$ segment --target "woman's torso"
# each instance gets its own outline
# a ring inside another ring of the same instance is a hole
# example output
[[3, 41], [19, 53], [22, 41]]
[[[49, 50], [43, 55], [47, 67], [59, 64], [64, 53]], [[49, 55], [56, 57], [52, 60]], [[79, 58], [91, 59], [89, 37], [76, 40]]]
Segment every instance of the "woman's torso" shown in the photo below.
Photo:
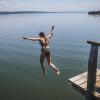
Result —
[[42, 48], [49, 48], [49, 39], [48, 38], [44, 39], [46, 38], [40, 38], [39, 42]]

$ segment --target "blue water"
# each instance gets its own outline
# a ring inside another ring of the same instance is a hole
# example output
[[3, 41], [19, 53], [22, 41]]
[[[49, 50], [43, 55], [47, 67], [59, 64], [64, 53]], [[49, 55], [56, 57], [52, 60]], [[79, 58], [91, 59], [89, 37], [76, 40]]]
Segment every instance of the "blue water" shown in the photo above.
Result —
[[[86, 13], [44, 13], [38, 14], [40, 13], [36, 14], [26, 14], [4, 15], [0, 15], [0, 100], [76, 100], [83, 100], [84, 98], [82, 95], [72, 88], [68, 81], [69, 78], [81, 73], [85, 71], [87, 71], [87, 66], [89, 53], [90, 49], [90, 45], [85, 42], [88, 40], [100, 41], [100, 16], [91, 16]], [[52, 69], [48, 67], [46, 63], [46, 68], [49, 74], [45, 77], [43, 76], [41, 68], [39, 63], [40, 47], [39, 43], [38, 42], [26, 41], [22, 39], [23, 36], [30, 37], [34, 36], [38, 36], [38, 33], [41, 31], [47, 33], [49, 32], [52, 25], [55, 25], [54, 36], [51, 40], [50, 46], [51, 48], [52, 61], [59, 68], [61, 72], [61, 76], [56, 76]], [[100, 58], [98, 58], [98, 68], [100, 64]]]

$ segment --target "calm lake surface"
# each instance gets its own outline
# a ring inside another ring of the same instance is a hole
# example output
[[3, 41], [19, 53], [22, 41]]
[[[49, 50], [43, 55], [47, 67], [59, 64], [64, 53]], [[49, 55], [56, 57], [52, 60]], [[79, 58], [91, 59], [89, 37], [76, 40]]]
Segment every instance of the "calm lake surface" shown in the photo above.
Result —
[[[88, 40], [92, 40], [99, 41], [100, 43], [100, 16], [91, 16], [86, 13], [38, 13], [36, 14], [18, 14], [0, 15], [0, 100], [84, 100], [84, 97], [82, 95], [72, 88], [73, 87], [69, 84], [68, 79], [87, 70], [89, 52], [90, 50], [90, 45], [85, 42]], [[38, 42], [28, 41], [22, 39], [23, 36], [28, 37], [38, 36], [38, 33], [41, 31], [47, 33], [49, 32], [52, 25], [55, 25], [54, 36], [51, 40], [50, 46], [51, 48], [52, 60], [54, 64], [60, 68], [61, 74], [60, 76], [56, 76], [54, 72], [48, 66], [46, 61], [46, 68], [49, 74], [45, 77], [43, 76], [39, 61], [40, 50], [40, 46]], [[98, 68], [100, 65], [100, 58], [98, 58]]]

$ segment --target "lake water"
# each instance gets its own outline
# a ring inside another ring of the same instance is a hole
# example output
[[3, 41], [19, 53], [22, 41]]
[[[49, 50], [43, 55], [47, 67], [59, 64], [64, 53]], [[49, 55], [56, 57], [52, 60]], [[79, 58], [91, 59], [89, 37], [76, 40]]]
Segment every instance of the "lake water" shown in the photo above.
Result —
[[[91, 16], [86, 13], [38, 13], [36, 14], [24, 14], [0, 15], [0, 100], [76, 100], [83, 100], [84, 98], [82, 95], [72, 88], [73, 87], [69, 84], [68, 79], [87, 70], [87, 66], [89, 53], [90, 49], [90, 45], [85, 42], [88, 40], [100, 41], [100, 16]], [[49, 32], [52, 25], [55, 25], [54, 36], [51, 40], [51, 41], [50, 45], [51, 49], [52, 60], [54, 64], [60, 68], [61, 74], [60, 76], [56, 76], [54, 72], [50, 69], [46, 63], [46, 68], [49, 74], [45, 77], [43, 76], [39, 61], [40, 50], [40, 46], [38, 42], [27, 41], [22, 39], [23, 36], [28, 37], [37, 36], [40, 31], [47, 33]], [[100, 58], [98, 58], [98, 67], [100, 64]]]

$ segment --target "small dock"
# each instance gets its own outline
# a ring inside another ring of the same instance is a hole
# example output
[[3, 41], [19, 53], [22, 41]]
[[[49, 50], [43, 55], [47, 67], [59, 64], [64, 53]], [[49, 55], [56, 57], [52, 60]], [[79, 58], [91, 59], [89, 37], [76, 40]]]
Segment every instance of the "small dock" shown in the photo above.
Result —
[[86, 100], [100, 100], [100, 69], [97, 68], [98, 53], [98, 49], [100, 45], [100, 43], [92, 41], [87, 41], [87, 43], [91, 45], [91, 46], [88, 62], [88, 71], [84, 72], [69, 79], [68, 80], [71, 84], [74, 89], [75, 89], [86, 97]]
[[[73, 77], [68, 80], [70, 82], [74, 89], [75, 89], [82, 94], [86, 96], [87, 92], [87, 72], [84, 72], [80, 74]], [[100, 69], [97, 69], [96, 80], [95, 90], [96, 90], [94, 93], [94, 97], [96, 100], [100, 100]]]

